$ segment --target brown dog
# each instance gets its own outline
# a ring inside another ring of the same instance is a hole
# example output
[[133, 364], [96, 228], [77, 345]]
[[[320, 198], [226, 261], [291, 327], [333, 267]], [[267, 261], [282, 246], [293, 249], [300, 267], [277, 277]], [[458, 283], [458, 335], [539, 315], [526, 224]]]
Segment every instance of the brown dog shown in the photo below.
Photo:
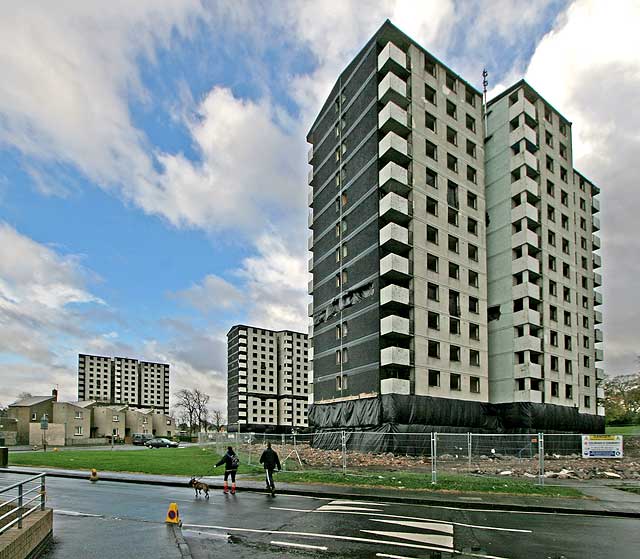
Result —
[[192, 477], [188, 484], [189, 486], [194, 488], [196, 497], [199, 497], [200, 493], [203, 492], [206, 499], [209, 499], [209, 485], [203, 482], [199, 481], [194, 477]]

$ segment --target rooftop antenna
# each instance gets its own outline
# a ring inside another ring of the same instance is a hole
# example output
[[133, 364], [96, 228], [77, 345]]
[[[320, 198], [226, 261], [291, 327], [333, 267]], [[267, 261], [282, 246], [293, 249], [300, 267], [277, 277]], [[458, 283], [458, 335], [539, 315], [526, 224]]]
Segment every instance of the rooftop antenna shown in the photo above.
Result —
[[488, 78], [488, 72], [485, 67], [482, 72], [483, 82], [482, 80], [483, 90], [483, 97], [485, 128], [485, 137], [487, 133], [487, 94]]

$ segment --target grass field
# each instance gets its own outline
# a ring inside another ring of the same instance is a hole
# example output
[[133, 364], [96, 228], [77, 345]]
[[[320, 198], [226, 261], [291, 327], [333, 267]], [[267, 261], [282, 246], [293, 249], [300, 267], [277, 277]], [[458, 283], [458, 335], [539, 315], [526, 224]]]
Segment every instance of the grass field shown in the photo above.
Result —
[[[189, 448], [134, 450], [130, 451], [124, 450], [113, 451], [103, 450], [96, 451], [86, 450], [78, 451], [66, 450], [58, 452], [9, 452], [9, 465], [36, 466], [79, 470], [95, 468], [99, 471], [131, 472], [164, 475], [202, 476], [222, 474], [224, 470], [222, 466], [214, 469], [214, 464], [221, 458], [212, 448], [188, 447]], [[240, 463], [239, 473], [263, 472], [261, 468]]]
[[627, 435], [640, 435], [640, 425], [627, 425], [625, 426], [606, 426], [606, 434]]
[[372, 474], [365, 471], [353, 472], [344, 476], [339, 472], [306, 471], [302, 472], [281, 472], [276, 474], [276, 482], [345, 485], [353, 486], [390, 488], [415, 491], [447, 491], [493, 493], [563, 497], [582, 497], [581, 492], [569, 487], [548, 487], [538, 486], [531, 480], [464, 475], [456, 475], [446, 474], [438, 475], [438, 482], [436, 486], [431, 486], [431, 474], [408, 472], [378, 472]]

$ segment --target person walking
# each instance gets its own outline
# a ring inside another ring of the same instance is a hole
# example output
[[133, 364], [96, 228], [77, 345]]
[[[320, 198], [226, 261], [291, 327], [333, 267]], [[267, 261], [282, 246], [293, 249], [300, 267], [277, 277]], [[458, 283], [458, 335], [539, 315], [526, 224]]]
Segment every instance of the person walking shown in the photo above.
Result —
[[271, 443], [267, 441], [267, 447], [262, 454], [259, 462], [264, 465], [266, 477], [266, 485], [267, 491], [271, 491], [271, 495], [275, 497], [275, 484], [273, 478], [273, 472], [275, 468], [280, 472], [281, 467], [278, 455], [271, 447]]
[[230, 475], [231, 479], [231, 494], [236, 494], [236, 475], [239, 465], [239, 458], [230, 445], [225, 454], [215, 466], [215, 468], [224, 464], [225, 468], [224, 477], [224, 488], [223, 490], [226, 495], [229, 492], [228, 479]]

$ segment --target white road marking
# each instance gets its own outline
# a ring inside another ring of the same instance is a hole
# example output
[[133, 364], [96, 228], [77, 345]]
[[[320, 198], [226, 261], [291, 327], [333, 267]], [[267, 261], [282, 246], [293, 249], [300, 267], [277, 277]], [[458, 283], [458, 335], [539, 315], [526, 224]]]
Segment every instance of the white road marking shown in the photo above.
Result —
[[[475, 557], [483, 559], [508, 559], [508, 558], [496, 556], [475, 553], [467, 552], [461, 552], [457, 550], [454, 550], [449, 553], [460, 554], [464, 553], [464, 557]], [[419, 558], [397, 555], [393, 555], [381, 553], [377, 553], [376, 556], [377, 557], [388, 559], [417, 559]]]
[[292, 512], [308, 513], [315, 512], [315, 509], [296, 509], [292, 508], [274, 507], [270, 507], [270, 509], [274, 510], [278, 510]]
[[453, 547], [453, 537], [440, 535], [389, 531], [363, 530], [360, 532], [372, 534], [379, 536], [394, 538], [404, 539], [425, 544], [429, 544], [452, 549]]
[[368, 502], [361, 501], [341, 500], [335, 500], [329, 503], [330, 506], [336, 505], [339, 506], [351, 505], [374, 506], [380, 506], [380, 504], [376, 502], [375, 503], [370, 501]]
[[325, 546], [316, 546], [307, 544], [303, 544], [291, 542], [271, 541], [270, 543], [273, 545], [285, 546], [298, 548], [305, 549], [311, 549], [316, 550], [327, 551], [328, 548]]
[[64, 515], [65, 516], [88, 517], [92, 517], [99, 518], [104, 516], [99, 514], [94, 514], [79, 512], [75, 511], [61, 510], [54, 509], [54, 514]]
[[335, 511], [359, 511], [378, 512], [382, 512], [382, 509], [369, 508], [361, 507], [341, 506], [327, 505], [323, 505], [316, 510], [321, 511], [326, 511], [330, 512]]
[[445, 523], [417, 522], [418, 521], [401, 521], [371, 518], [370, 521], [390, 524], [394, 524], [412, 528], [428, 530], [441, 532], [449, 534], [453, 534], [454, 530], [453, 524]]

